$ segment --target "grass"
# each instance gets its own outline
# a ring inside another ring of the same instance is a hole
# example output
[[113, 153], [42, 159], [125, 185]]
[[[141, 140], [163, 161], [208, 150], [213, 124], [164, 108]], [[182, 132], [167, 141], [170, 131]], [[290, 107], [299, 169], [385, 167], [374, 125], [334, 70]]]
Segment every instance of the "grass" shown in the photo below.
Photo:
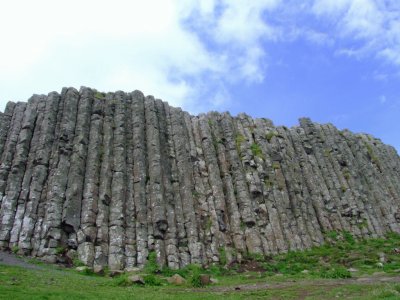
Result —
[[95, 98], [100, 99], [105, 99], [105, 98], [104, 94], [100, 92], [96, 92], [94, 96]]
[[[381, 283], [377, 280], [368, 284], [346, 281], [348, 277], [367, 275], [377, 272], [400, 276], [400, 255], [393, 251], [400, 243], [400, 235], [392, 233], [383, 238], [363, 240], [358, 240], [346, 232], [331, 231], [324, 234], [328, 242], [324, 245], [302, 252], [292, 251], [284, 254], [269, 256], [248, 253], [244, 255], [244, 263], [249, 262], [263, 267], [265, 271], [239, 273], [239, 265], [231, 264], [228, 269], [220, 265], [213, 265], [204, 270], [198, 265], [189, 265], [179, 270], [172, 270], [166, 267], [161, 268], [157, 265], [155, 252], [150, 252], [145, 268], [138, 273], [144, 280], [144, 286], [132, 284], [129, 279], [130, 274], [124, 274], [117, 277], [99, 276], [89, 272], [80, 273], [72, 269], [64, 269], [53, 265], [39, 264], [40, 270], [0, 265], [0, 299], [165, 299], [214, 299], [218, 298], [235, 299], [345, 299], [400, 299], [400, 283]], [[165, 279], [177, 273], [186, 279], [185, 286], [173, 286]], [[201, 287], [200, 274], [208, 274], [220, 281], [212, 286]], [[268, 283], [267, 288], [248, 290], [235, 290], [234, 287], [245, 284], [249, 286]], [[376, 265], [383, 253], [385, 260], [382, 266]], [[219, 256], [224, 257], [224, 251], [221, 247]], [[349, 268], [357, 269], [357, 272], [349, 272]]]
[[[123, 284], [122, 276], [113, 278], [79, 274], [73, 271], [59, 270], [55, 268], [47, 268], [43, 270], [26, 270], [18, 267], [0, 266], [0, 299], [153, 299], [214, 299], [218, 298], [233, 299], [298, 299], [302, 297], [308, 299], [399, 299], [400, 285], [392, 283], [388, 284], [379, 283], [366, 285], [352, 283], [339, 286], [331, 285], [329, 280], [320, 280], [318, 285], [314, 285], [312, 280], [308, 279], [298, 281], [290, 277], [280, 279], [283, 283], [278, 281], [273, 277], [268, 277], [268, 288], [253, 290], [216, 289], [209, 286], [196, 290], [192, 288], [160, 285], [162, 286], [137, 285]], [[247, 284], [255, 281], [242, 276], [236, 281], [232, 281], [227, 284]], [[292, 282], [287, 287], [284, 280]], [[266, 278], [262, 278], [257, 281], [266, 282]], [[217, 288], [221, 288], [222, 284], [218, 284]]]
[[[400, 275], [400, 255], [395, 253], [394, 249], [400, 245], [400, 235], [394, 233], [388, 234], [386, 238], [366, 239], [356, 241], [350, 233], [346, 232], [338, 232], [332, 231], [325, 234], [328, 241], [325, 245], [300, 252], [294, 251], [268, 258], [262, 263], [265, 269], [271, 273], [278, 273], [292, 275], [299, 274], [306, 269], [311, 276], [323, 278], [347, 278], [351, 276], [346, 270], [350, 268], [358, 269], [358, 274], [371, 274], [375, 272], [383, 271], [389, 273], [395, 273]], [[383, 253], [386, 259], [382, 268], [379, 264], [381, 258], [379, 253]]]
[[245, 143], [245, 137], [243, 136], [244, 135], [238, 134], [235, 139], [237, 151], [239, 154], [241, 151], [241, 146], [244, 141]]
[[261, 149], [260, 147], [257, 143], [253, 143], [251, 146], [251, 149], [253, 156], [263, 158], [263, 154]]
[[267, 141], [270, 142], [274, 136], [275, 136], [277, 135], [273, 132], [271, 131], [267, 133], [266, 136]]

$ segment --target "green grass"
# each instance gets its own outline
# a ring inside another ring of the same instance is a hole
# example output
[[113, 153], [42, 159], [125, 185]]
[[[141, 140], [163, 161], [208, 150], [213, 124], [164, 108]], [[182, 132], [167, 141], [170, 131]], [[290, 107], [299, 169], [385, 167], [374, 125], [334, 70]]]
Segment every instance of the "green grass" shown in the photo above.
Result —
[[[264, 267], [265, 272], [237, 272], [239, 265], [230, 265], [230, 268], [225, 268], [221, 265], [211, 265], [207, 270], [193, 264], [179, 270], [172, 270], [166, 267], [161, 268], [157, 265], [155, 252], [150, 252], [145, 268], [138, 273], [146, 281], [144, 286], [132, 284], [129, 280], [130, 273], [116, 277], [99, 276], [89, 272], [80, 273], [72, 269], [63, 269], [53, 265], [39, 264], [40, 270], [0, 265], [0, 299], [165, 299], [214, 299], [218, 298], [235, 299], [299, 299], [400, 299], [400, 284], [375, 282], [367, 284], [343, 281], [352, 276], [367, 276], [376, 272], [382, 272], [388, 276], [400, 276], [400, 255], [393, 251], [400, 243], [400, 236], [396, 234], [388, 234], [386, 238], [358, 240], [346, 232], [332, 232], [326, 232], [325, 236], [329, 242], [325, 245], [301, 252], [291, 251], [287, 253], [273, 256], [265, 256], [257, 254], [245, 254], [243, 263], [252, 262]], [[208, 274], [220, 281], [216, 285], [201, 287], [200, 274]], [[187, 279], [184, 286], [169, 285], [166, 279], [176, 273]], [[233, 290], [237, 285], [268, 284], [268, 288], [253, 290]], [[384, 253], [385, 261], [382, 268], [378, 266], [380, 253]], [[356, 268], [358, 272], [350, 273], [347, 268]]]
[[253, 143], [251, 146], [251, 149], [253, 156], [263, 158], [263, 154], [261, 149], [260, 147], [257, 143]]
[[[326, 278], [347, 278], [350, 274], [344, 271], [349, 268], [354, 268], [358, 270], [358, 274], [371, 274], [374, 272], [383, 271], [389, 273], [398, 273], [400, 276], [400, 256], [393, 251], [400, 246], [400, 235], [394, 233], [388, 234], [386, 238], [368, 239], [364, 239], [356, 241], [352, 235], [347, 232], [336, 232], [332, 231], [325, 234], [328, 241], [325, 245], [304, 251], [291, 251], [285, 254], [275, 256], [266, 259], [262, 264], [267, 271], [271, 273], [279, 273], [292, 275], [299, 274], [304, 270], [315, 277]], [[386, 261], [381, 268], [378, 264], [380, 256], [379, 253], [384, 253]], [[326, 270], [336, 270], [331, 272]]]
[[243, 136], [244, 135], [238, 134], [235, 139], [237, 151], [239, 154], [241, 151], [241, 146], [244, 141], [245, 143], [245, 137]]
[[105, 98], [104, 94], [100, 92], [96, 92], [94, 96], [95, 98], [100, 99], [104, 99]]
[[[26, 270], [18, 267], [0, 266], [0, 299], [153, 299], [215, 299], [219, 298], [230, 299], [298, 299], [306, 295], [305, 299], [399, 299], [400, 284], [373, 284], [365, 285], [353, 283], [339, 286], [329, 284], [330, 280], [319, 280], [319, 285], [314, 285], [312, 280], [308, 279], [298, 281], [292, 278], [280, 278], [281, 282], [273, 277], [257, 279], [259, 282], [268, 282], [268, 288], [248, 291], [244, 290], [235, 291], [233, 287], [228, 290], [213, 290], [217, 287], [202, 287], [198, 290], [188, 287], [179, 287], [168, 285], [144, 286], [128, 284], [123, 275], [115, 278], [82, 275], [72, 271], [59, 270], [55, 268], [46, 268], [42, 270]], [[225, 286], [256, 282], [242, 275], [238, 281], [231, 281]], [[219, 283], [217, 288], [221, 288], [224, 284]], [[284, 286], [289, 280], [291, 285]]]

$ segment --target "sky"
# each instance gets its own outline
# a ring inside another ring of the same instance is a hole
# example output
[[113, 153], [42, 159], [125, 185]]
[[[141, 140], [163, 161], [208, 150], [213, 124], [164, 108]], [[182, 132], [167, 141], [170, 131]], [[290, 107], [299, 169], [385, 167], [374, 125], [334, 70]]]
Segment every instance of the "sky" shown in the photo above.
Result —
[[128, 92], [138, 89], [194, 114], [210, 111], [229, 111], [233, 115], [244, 112], [251, 116], [269, 118], [277, 125], [295, 126], [299, 117], [310, 117], [313, 121], [333, 124], [341, 129], [369, 133], [400, 150], [400, 1], [396, 0], [201, 0], [148, 0], [144, 1], [60, 0], [0, 0], [0, 112], [8, 101], [25, 101], [33, 94], [46, 94], [52, 91], [60, 91], [63, 86], [88, 86], [104, 92], [122, 90]]

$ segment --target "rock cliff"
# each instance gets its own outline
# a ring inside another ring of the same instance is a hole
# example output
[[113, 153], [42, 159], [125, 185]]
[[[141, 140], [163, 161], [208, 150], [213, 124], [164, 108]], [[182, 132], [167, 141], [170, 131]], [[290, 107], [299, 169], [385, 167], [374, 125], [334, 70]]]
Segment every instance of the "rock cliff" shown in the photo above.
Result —
[[360, 238], [381, 236], [389, 231], [400, 232], [400, 159], [394, 148], [367, 134], [354, 134], [347, 130], [341, 131], [330, 124], [319, 125], [306, 118], [300, 119], [300, 125], [292, 128], [275, 127], [269, 119], [253, 119], [243, 113], [234, 118], [228, 113], [210, 113], [193, 116], [162, 101], [135, 91], [131, 93], [118, 92], [104, 94], [88, 88], [64, 88], [60, 94], [34, 95], [27, 102], [9, 103], [0, 118], [0, 247], [56, 262], [62, 253], [74, 251], [85, 265], [121, 270], [144, 265], [150, 251], [156, 251], [158, 264], [176, 268], [192, 263], [207, 265], [224, 260], [240, 259], [246, 253], [272, 254], [309, 248], [323, 243], [330, 231], [347, 231]]

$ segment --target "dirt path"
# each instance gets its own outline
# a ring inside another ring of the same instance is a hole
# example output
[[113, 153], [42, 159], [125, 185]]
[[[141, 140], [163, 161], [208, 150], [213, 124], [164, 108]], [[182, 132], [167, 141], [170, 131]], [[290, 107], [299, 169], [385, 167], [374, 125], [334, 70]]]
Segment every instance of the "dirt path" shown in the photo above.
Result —
[[43, 268], [28, 261], [29, 258], [24, 257], [20, 257], [11, 253], [5, 252], [1, 252], [0, 250], [0, 264], [13, 266], [17, 266], [22, 267], [28, 269], [43, 269]]
[[229, 286], [221, 286], [211, 287], [204, 289], [191, 289], [191, 291], [196, 292], [221, 292], [244, 291], [249, 291], [265, 289], [279, 289], [302, 285], [301, 286], [305, 287], [310, 286], [330, 287], [334, 287], [351, 284], [355, 284], [366, 285], [380, 283], [400, 283], [400, 276], [387, 276], [380, 274], [373, 276], [373, 275], [364, 277], [344, 279], [337, 279], [315, 280], [292, 280], [284, 282], [261, 282], [250, 284], [245, 284]]

